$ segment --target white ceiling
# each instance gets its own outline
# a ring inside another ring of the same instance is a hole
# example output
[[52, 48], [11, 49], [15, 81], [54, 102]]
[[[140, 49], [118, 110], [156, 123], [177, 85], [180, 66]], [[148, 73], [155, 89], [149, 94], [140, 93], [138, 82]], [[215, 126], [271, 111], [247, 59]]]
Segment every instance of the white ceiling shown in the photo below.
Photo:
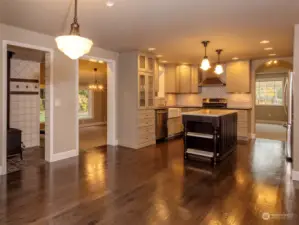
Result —
[[[203, 56], [202, 40], [212, 41], [208, 48], [208, 54], [212, 61], [216, 60], [216, 48], [223, 48], [222, 60], [227, 61], [236, 56], [240, 58], [265, 58], [270, 53], [262, 49], [266, 46], [259, 44], [261, 40], [267, 39], [272, 42], [267, 46], [273, 47], [277, 56], [291, 56], [293, 43], [293, 25], [299, 22], [299, 0], [293, 0], [115, 0], [116, 4], [111, 8], [106, 7], [105, 0], [79, 0], [79, 22], [81, 26], [81, 35], [92, 39], [96, 46], [117, 51], [136, 50], [143, 50], [149, 47], [155, 47], [158, 54], [163, 54], [165, 60], [180, 62], [199, 62]], [[68, 32], [72, 17], [73, 8], [70, 7], [71, 0], [1, 0], [0, 13], [2, 22], [55, 36], [64, 32]], [[70, 13], [66, 22], [67, 13], [70, 8]]]

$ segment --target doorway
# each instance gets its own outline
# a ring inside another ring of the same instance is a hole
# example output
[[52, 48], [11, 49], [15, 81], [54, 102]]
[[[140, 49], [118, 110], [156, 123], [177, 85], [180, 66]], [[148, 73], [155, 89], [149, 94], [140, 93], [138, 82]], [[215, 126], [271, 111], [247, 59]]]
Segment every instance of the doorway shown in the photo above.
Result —
[[[5, 103], [4, 107], [6, 111], [5, 120], [7, 126], [5, 127], [6, 141], [2, 144], [3, 150], [2, 155], [4, 155], [5, 165], [3, 173], [11, 173], [19, 171], [29, 167], [38, 167], [50, 159], [51, 143], [50, 141], [51, 129], [49, 122], [51, 117], [50, 102], [51, 91], [49, 85], [52, 76], [52, 51], [47, 49], [16, 43], [5, 42], [3, 51], [8, 56], [3, 60], [5, 66], [4, 71], [6, 83], [5, 90]], [[45, 127], [47, 123], [47, 132], [41, 132], [41, 126]], [[42, 102], [40, 97], [43, 92], [44, 98]], [[45, 104], [47, 101], [49, 104]]]
[[287, 131], [286, 127], [288, 115], [287, 108], [287, 98], [285, 94], [287, 86], [288, 74], [292, 67], [291, 63], [281, 60], [277, 60], [273, 59], [267, 61], [256, 69], [255, 74], [256, 77], [255, 82], [256, 91], [255, 96], [255, 104], [256, 137], [259, 138], [275, 140], [282, 141], [286, 142], [287, 136]]
[[91, 59], [79, 59], [79, 76], [78, 99], [79, 138], [79, 147], [80, 151], [86, 151], [94, 148], [106, 146], [107, 144], [107, 98], [108, 88], [107, 81], [108, 69], [106, 61]]

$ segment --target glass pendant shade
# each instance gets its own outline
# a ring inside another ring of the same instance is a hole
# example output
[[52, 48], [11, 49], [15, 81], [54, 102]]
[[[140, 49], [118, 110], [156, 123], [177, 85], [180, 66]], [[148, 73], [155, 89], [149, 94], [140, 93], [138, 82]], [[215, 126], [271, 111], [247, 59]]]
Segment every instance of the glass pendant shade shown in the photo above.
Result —
[[77, 1], [79, 0], [75, 0], [74, 15], [74, 20], [72, 24], [71, 25], [71, 30], [69, 35], [64, 35], [56, 37], [57, 48], [70, 58], [74, 60], [79, 58], [88, 53], [89, 53], [90, 50], [93, 44], [93, 43], [90, 39], [86, 38], [80, 36], [80, 27], [78, 23], [77, 12]]
[[224, 72], [223, 67], [221, 64], [217, 64], [215, 68], [214, 72], [219, 75], [223, 73]]
[[88, 53], [89, 53], [90, 50], [93, 44], [93, 42], [89, 39], [76, 35], [63, 35], [65, 36], [60, 36], [55, 39], [59, 50], [61, 51], [70, 58], [74, 60], [79, 58]]
[[104, 86], [101, 84], [100, 83], [96, 78], [97, 68], [94, 68], [94, 77], [95, 81], [94, 84], [89, 85], [88, 88], [89, 90], [98, 91], [102, 91], [104, 90]]
[[201, 67], [200, 67], [202, 70], [206, 71], [211, 68], [210, 63], [207, 57], [205, 56], [202, 61], [201, 63]]

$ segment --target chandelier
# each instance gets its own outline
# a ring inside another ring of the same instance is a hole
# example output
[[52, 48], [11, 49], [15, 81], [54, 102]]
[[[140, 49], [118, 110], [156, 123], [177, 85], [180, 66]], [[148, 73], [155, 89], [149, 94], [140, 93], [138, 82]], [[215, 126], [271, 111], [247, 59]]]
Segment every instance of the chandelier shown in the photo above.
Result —
[[102, 91], [104, 90], [104, 86], [101, 84], [100, 83], [96, 78], [97, 68], [94, 68], [94, 83], [89, 85], [88, 88], [89, 90], [98, 91]]
[[57, 48], [70, 58], [74, 60], [79, 58], [89, 52], [93, 44], [92, 40], [80, 36], [80, 30], [79, 32], [80, 27], [78, 23], [77, 12], [77, 0], [75, 0], [74, 20], [71, 26], [70, 34], [56, 37]]

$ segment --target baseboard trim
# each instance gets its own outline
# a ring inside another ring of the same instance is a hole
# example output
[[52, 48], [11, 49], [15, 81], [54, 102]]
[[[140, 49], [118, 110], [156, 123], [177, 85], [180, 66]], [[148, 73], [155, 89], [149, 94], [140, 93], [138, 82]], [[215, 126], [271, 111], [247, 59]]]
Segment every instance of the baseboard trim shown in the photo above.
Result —
[[279, 121], [265, 120], [256, 120], [256, 123], [268, 124], [272, 124], [283, 125], [287, 122], [285, 121]]
[[97, 122], [93, 123], [88, 123], [84, 124], [84, 123], [79, 125], [80, 128], [86, 127], [95, 126], [107, 125], [107, 122]]
[[53, 162], [63, 160], [69, 158], [78, 156], [78, 152], [75, 148], [74, 150], [72, 150], [65, 152], [53, 154], [51, 158], [51, 162]]
[[299, 181], [299, 171], [297, 171], [293, 170], [292, 173], [292, 180]]

